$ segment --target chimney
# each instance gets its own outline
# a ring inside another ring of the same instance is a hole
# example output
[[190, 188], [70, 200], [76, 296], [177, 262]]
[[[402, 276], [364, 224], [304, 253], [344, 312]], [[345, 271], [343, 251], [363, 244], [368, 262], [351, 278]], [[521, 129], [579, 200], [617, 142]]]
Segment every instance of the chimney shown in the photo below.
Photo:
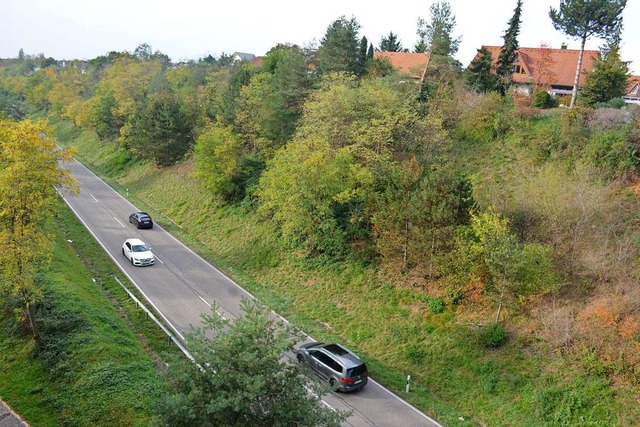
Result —
[[563, 42], [561, 45], [561, 49], [566, 50], [567, 48], [567, 44]]

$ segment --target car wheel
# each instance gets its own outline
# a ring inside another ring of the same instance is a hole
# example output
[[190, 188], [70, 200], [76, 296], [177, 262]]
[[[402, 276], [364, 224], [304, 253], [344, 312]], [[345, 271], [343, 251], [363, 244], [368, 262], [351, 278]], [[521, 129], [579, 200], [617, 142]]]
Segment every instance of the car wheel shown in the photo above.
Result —
[[137, 229], [140, 229], [140, 225], [139, 222], [137, 225]]
[[125, 253], [124, 248], [122, 248], [122, 255], [125, 256], [126, 256]]
[[331, 390], [336, 391], [338, 390], [338, 386], [337, 381], [333, 378], [332, 377], [329, 381], [329, 383]]
[[134, 262], [132, 257], [130, 260], [132, 265], [134, 265]]
[[300, 353], [299, 355], [298, 353], [297, 358], [298, 363], [303, 363], [304, 361], [304, 359], [302, 355]]

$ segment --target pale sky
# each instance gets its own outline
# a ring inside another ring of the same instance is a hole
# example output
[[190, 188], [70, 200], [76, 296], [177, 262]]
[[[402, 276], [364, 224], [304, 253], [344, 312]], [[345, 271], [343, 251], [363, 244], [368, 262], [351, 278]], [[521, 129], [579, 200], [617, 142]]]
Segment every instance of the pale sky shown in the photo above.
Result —
[[[396, 0], [376, 2], [360, 0], [329, 0], [314, 2], [286, 0], [179, 0], [0, 0], [0, 58], [17, 57], [20, 47], [29, 55], [41, 54], [59, 59], [90, 59], [111, 51], [134, 51], [139, 44], [146, 43], [169, 56], [174, 61], [198, 59], [210, 54], [217, 57], [222, 53], [244, 52], [262, 56], [279, 42], [306, 46], [319, 43], [331, 23], [342, 16], [355, 18], [361, 26], [359, 36], [365, 36], [377, 48], [382, 36], [394, 31], [405, 48], [412, 49], [417, 40], [417, 18], [429, 19], [429, 7], [435, 0]], [[457, 21], [453, 35], [463, 37], [457, 58], [466, 67], [481, 45], [503, 45], [502, 37], [516, 5], [516, 0], [449, 0]], [[559, 7], [560, 0], [524, 0], [519, 43], [521, 47], [538, 47], [543, 42], [557, 49], [565, 41], [570, 49], [579, 49], [579, 43], [554, 29], [548, 16], [549, 7]], [[640, 0], [628, 0], [624, 15], [624, 29], [622, 37], [622, 59], [631, 62], [630, 67], [634, 74], [640, 74]], [[602, 40], [592, 39], [587, 42], [587, 49], [596, 49], [603, 44]]]

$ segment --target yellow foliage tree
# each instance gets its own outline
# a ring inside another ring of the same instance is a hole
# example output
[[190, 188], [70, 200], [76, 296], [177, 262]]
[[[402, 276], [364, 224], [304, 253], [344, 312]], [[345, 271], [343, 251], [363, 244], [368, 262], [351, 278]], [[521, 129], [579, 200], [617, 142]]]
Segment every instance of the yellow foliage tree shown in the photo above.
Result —
[[59, 149], [55, 142], [48, 137], [49, 131], [47, 123], [43, 121], [27, 121], [22, 122], [0, 121], [0, 248], [0, 304], [9, 304], [15, 307], [20, 320], [28, 320], [33, 336], [37, 337], [37, 329], [34, 320], [34, 306], [43, 295], [36, 283], [36, 273], [46, 263], [49, 252], [49, 238], [42, 230], [41, 226], [46, 217], [53, 211], [57, 186], [77, 193], [77, 185], [69, 171], [60, 167], [60, 162], [70, 161], [73, 155], [72, 151]]

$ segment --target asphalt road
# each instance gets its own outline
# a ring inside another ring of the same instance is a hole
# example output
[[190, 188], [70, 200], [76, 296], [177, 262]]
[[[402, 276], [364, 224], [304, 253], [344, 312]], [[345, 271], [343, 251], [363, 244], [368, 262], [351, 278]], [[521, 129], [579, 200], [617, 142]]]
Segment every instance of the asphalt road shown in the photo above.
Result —
[[[157, 224], [150, 230], [138, 230], [128, 222], [128, 215], [138, 209], [80, 163], [75, 161], [64, 165], [79, 182], [80, 192], [78, 196], [63, 195], [66, 202], [110, 256], [135, 285], [157, 312], [181, 339], [193, 327], [201, 324], [201, 313], [211, 313], [212, 302], [217, 302], [220, 314], [228, 318], [234, 318], [240, 315], [240, 304], [243, 297], [253, 298], [250, 294], [201, 257], [188, 248]], [[348, 394], [332, 393], [322, 398], [326, 403], [336, 409], [353, 411], [346, 424], [353, 426], [397, 426], [402, 427], [439, 426], [439, 424], [370, 378], [369, 384], [360, 391]], [[156, 257], [156, 264], [148, 267], [135, 267], [122, 255], [121, 250], [124, 239], [138, 237], [147, 243]]]

